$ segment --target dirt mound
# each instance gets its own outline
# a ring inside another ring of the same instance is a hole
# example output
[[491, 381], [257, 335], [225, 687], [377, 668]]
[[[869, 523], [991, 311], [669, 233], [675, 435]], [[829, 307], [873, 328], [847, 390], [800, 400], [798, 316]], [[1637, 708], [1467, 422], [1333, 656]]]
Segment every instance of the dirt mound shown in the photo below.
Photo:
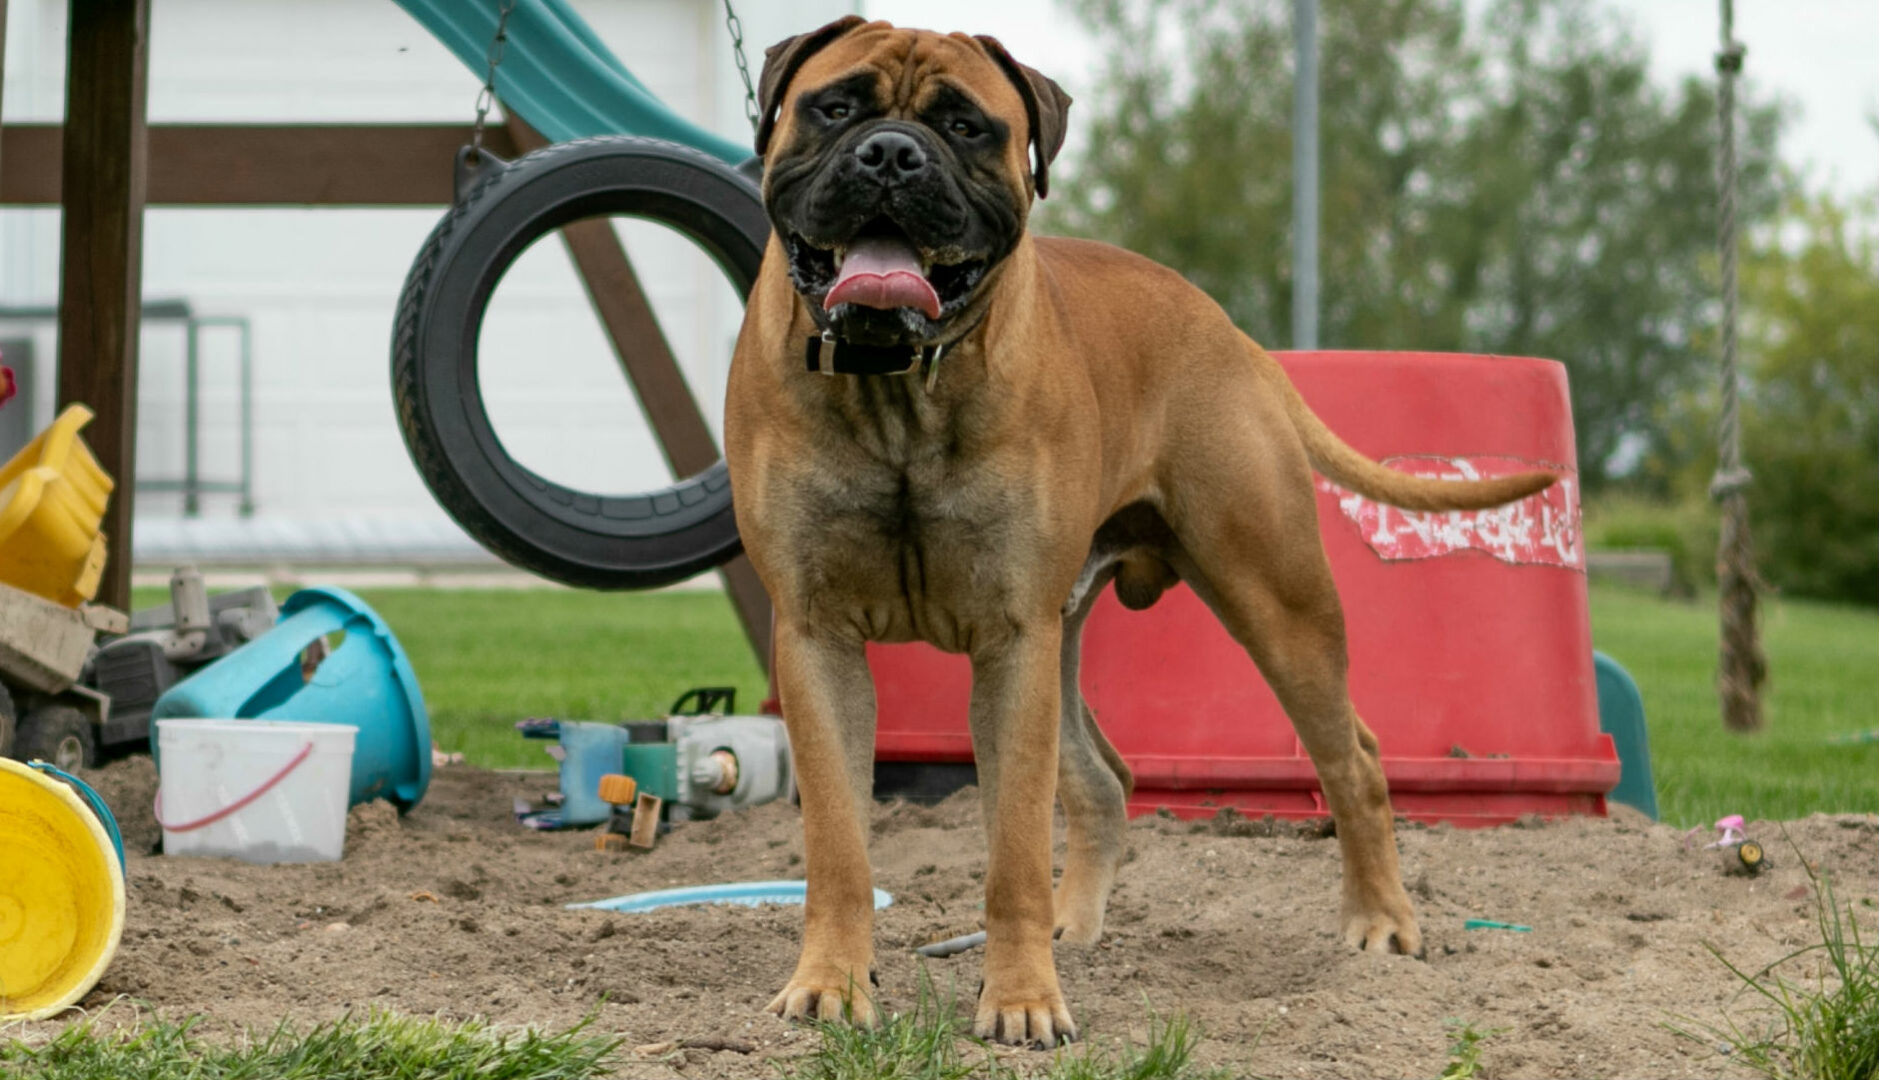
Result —
[[[1811, 938], [1813, 906], [1806, 873], [1777, 825], [1751, 824], [1775, 864], [1759, 878], [1725, 877], [1714, 854], [1686, 847], [1679, 832], [1620, 809], [1609, 819], [1577, 819], [1487, 830], [1403, 826], [1402, 859], [1429, 944], [1428, 961], [1357, 955], [1335, 938], [1338, 850], [1321, 825], [1228, 818], [1198, 824], [1154, 817], [1137, 820], [1102, 944], [1058, 951], [1065, 993], [1085, 1036], [1105, 1042], [1145, 1036], [1147, 1009], [1187, 1011], [1205, 1031], [1200, 1060], [1270, 1076], [1435, 1075], [1446, 1059], [1451, 1020], [1502, 1030], [1485, 1045], [1483, 1064], [1499, 1076], [1715, 1076], [1731, 1063], [1664, 1026], [1677, 1014], [1713, 1021], [1736, 987], [1704, 945], [1711, 942], [1742, 966], [1765, 964]], [[597, 854], [590, 833], [532, 833], [513, 822], [514, 798], [538, 799], [555, 780], [457, 767], [440, 770], [424, 803], [402, 819], [384, 805], [356, 808], [343, 862], [275, 867], [148, 854], [158, 835], [149, 807], [155, 781], [147, 759], [126, 759], [89, 776], [120, 815], [129, 854], [129, 917], [122, 948], [87, 1008], [127, 995], [167, 1014], [208, 1013], [211, 1029], [325, 1018], [366, 1006], [511, 1023], [569, 1024], [599, 1007], [599, 1025], [636, 1045], [712, 1037], [754, 1043], [755, 1054], [684, 1050], [684, 1077], [764, 1076], [763, 1057], [799, 1053], [814, 1037], [759, 1012], [792, 970], [801, 915], [796, 909], [694, 908], [635, 915], [564, 910], [565, 903], [678, 885], [802, 876], [801, 831], [795, 808], [776, 804], [674, 830], [652, 853]], [[911, 947], [980, 928], [984, 855], [976, 795], [966, 791], [938, 806], [880, 805], [872, 823], [878, 884], [896, 898], [876, 926], [881, 998], [889, 1010], [912, 1003], [921, 966]], [[1879, 893], [1879, 816], [1814, 817], [1784, 826], [1794, 843], [1852, 899]], [[956, 987], [963, 1009], [980, 978], [978, 953], [923, 964], [942, 993]], [[1529, 926], [1530, 932], [1463, 929], [1471, 917]], [[643, 1076], [681, 1075], [649, 1060]]]

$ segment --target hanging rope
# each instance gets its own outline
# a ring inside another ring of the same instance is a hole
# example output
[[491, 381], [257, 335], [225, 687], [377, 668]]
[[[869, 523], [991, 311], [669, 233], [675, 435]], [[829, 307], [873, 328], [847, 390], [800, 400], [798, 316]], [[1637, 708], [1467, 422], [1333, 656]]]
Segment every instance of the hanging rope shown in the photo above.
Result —
[[1720, 592], [1720, 647], [1718, 689], [1724, 726], [1735, 731], [1757, 730], [1762, 726], [1759, 690], [1766, 676], [1766, 662], [1760, 646], [1757, 625], [1757, 587], [1746, 493], [1752, 477], [1741, 459], [1736, 323], [1738, 306], [1736, 196], [1735, 85], [1746, 50], [1733, 37], [1733, 0], [1721, 0], [1721, 49], [1716, 56], [1721, 137], [1719, 148], [1719, 240], [1723, 295], [1721, 367], [1721, 408], [1718, 433], [1718, 465], [1709, 490], [1722, 508], [1717, 567]]

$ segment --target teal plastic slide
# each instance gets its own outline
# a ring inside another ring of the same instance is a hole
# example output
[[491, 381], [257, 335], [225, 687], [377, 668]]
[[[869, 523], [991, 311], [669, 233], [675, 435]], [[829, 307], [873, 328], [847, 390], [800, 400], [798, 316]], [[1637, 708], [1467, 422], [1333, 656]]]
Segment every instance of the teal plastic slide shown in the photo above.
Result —
[[1601, 652], [1594, 651], [1595, 680], [1601, 730], [1612, 737], [1621, 765], [1621, 778], [1607, 800], [1632, 806], [1655, 820], [1661, 820], [1650, 758], [1643, 700], [1635, 682], [1627, 671], [1612, 658]]
[[[565, 0], [515, 0], [506, 28], [507, 40], [494, 83], [499, 101], [554, 143], [598, 135], [640, 135], [689, 145], [735, 166], [754, 156], [749, 146], [719, 136], [684, 120], [658, 99], [624, 66]], [[488, 54], [498, 24], [500, 0], [395, 0], [481, 80], [487, 72]]]

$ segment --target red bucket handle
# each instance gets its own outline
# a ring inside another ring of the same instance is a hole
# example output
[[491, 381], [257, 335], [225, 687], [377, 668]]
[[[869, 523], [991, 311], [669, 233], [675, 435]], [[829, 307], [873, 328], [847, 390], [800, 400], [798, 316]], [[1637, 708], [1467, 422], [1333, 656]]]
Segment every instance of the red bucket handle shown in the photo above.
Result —
[[229, 805], [195, 821], [173, 824], [163, 820], [161, 786], [156, 792], [153, 809], [155, 818], [160, 827], [170, 832], [179, 833], [192, 831], [205, 827], [231, 815], [247, 806], [269, 791], [287, 776], [309, 756], [315, 747], [310, 739], [287, 764], [252, 791]]

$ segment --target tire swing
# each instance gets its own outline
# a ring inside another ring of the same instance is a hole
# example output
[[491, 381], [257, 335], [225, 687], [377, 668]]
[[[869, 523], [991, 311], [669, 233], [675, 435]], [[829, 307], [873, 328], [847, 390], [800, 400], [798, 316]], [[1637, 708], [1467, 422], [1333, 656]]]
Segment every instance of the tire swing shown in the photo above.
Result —
[[771, 231], [756, 186], [745, 173], [693, 148], [658, 139], [607, 135], [551, 145], [504, 164], [487, 155], [415, 259], [399, 300], [392, 342], [392, 380], [399, 426], [414, 462], [433, 494], [455, 521], [488, 550], [511, 563], [571, 586], [606, 590], [645, 589], [671, 584], [722, 564], [742, 550], [733, 517], [728, 471], [723, 461], [661, 490], [624, 496], [588, 493], [551, 482], [518, 463], [505, 449], [488, 416], [477, 377], [478, 343], [484, 315], [497, 283], [530, 244], [566, 224], [598, 215], [627, 215], [665, 225], [699, 245], [747, 299]]

